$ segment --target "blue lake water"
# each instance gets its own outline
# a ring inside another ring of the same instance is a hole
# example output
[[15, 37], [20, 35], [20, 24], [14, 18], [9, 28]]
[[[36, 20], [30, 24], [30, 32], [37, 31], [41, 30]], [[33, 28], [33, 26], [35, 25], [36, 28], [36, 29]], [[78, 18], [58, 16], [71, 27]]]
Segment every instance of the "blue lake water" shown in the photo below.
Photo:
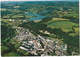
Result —
[[51, 11], [52, 11], [52, 9], [50, 10], [44, 11], [38, 14], [30, 13], [25, 13], [25, 15], [36, 16], [28, 19], [31, 20], [38, 20], [42, 19], [46, 17], [49, 17], [47, 16], [40, 15], [43, 14], [47, 13]]
[[30, 18], [30, 20], [39, 20], [44, 18], [48, 16], [40, 16], [36, 17]]
[[42, 15], [31, 13], [25, 13], [27, 15], [36, 16], [40, 16]]
[[36, 16], [36, 17], [29, 18], [29, 20], [39, 20], [43, 18], [48, 17], [49, 16], [44, 16], [37, 14], [31, 13], [27, 13], [24, 15]]

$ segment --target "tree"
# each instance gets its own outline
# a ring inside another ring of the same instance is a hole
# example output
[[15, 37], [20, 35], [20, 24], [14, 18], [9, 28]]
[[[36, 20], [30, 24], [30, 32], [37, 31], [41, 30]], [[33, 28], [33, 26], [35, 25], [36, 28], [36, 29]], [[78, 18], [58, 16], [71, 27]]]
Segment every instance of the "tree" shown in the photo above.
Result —
[[1, 53], [2, 55], [7, 53], [9, 49], [9, 48], [5, 46], [1, 46]]
[[42, 22], [47, 22], [53, 19], [51, 18], [53, 17], [46, 17], [42, 19]]

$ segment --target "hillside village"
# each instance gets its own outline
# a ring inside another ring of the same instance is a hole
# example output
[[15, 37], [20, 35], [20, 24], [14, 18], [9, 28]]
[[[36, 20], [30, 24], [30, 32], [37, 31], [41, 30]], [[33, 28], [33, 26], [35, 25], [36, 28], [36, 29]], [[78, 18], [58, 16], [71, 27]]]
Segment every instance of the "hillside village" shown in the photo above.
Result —
[[[21, 43], [21, 44], [18, 48], [18, 50], [25, 50], [25, 51], [30, 53], [34, 55], [47, 55], [51, 52], [52, 53], [54, 53], [58, 56], [62, 56], [67, 55], [67, 51], [66, 53], [67, 49], [67, 45], [63, 43], [60, 43], [59, 39], [57, 42], [54, 38], [54, 40], [48, 39], [45, 38], [45, 37], [38, 35], [39, 36], [34, 36], [31, 32], [30, 33], [28, 29], [25, 29], [21, 27], [16, 27], [14, 27], [18, 29], [16, 29], [19, 34], [15, 36], [16, 41], [17, 40], [21, 40], [17, 43]], [[61, 44], [61, 45], [60, 46], [60, 44]]]

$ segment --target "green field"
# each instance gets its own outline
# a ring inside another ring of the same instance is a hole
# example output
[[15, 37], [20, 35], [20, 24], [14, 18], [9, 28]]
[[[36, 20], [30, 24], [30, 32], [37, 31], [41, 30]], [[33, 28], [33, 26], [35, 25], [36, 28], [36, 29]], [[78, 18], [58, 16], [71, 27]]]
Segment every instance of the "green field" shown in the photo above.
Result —
[[20, 56], [14, 52], [9, 52], [11, 53], [4, 54], [4, 56]]
[[72, 26], [77, 26], [75, 27], [80, 26], [78, 24], [68, 21], [63, 21], [59, 22], [53, 22], [49, 24], [48, 23], [48, 27], [55, 28], [60, 28], [64, 31], [67, 32], [72, 31]]

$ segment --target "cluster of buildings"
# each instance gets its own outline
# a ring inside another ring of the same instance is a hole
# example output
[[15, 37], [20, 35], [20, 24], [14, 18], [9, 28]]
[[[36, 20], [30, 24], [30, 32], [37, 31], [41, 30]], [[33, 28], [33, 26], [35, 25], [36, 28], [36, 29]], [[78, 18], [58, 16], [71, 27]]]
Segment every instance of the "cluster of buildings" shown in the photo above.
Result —
[[30, 33], [28, 29], [25, 29], [21, 27], [19, 27], [18, 26], [17, 31], [20, 33], [14, 37], [19, 40], [20, 40], [21, 46], [20, 44], [19, 49], [24, 50], [27, 52], [28, 52], [34, 55], [50, 55], [50, 53], [54, 53], [59, 56], [66, 55], [67, 55], [67, 51], [66, 53], [67, 49], [67, 45], [62, 43], [62, 44], [58, 41], [47, 39], [44, 37], [40, 35], [36, 36], [34, 36], [31, 32]]

